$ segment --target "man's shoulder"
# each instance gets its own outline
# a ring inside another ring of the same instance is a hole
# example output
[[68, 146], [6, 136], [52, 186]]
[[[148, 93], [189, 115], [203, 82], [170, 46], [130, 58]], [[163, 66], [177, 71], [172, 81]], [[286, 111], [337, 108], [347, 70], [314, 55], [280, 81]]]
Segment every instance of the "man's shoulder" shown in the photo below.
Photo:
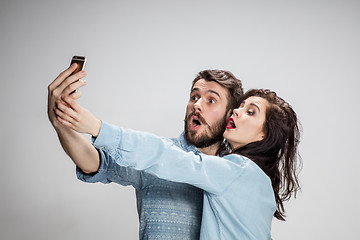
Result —
[[178, 137], [174, 138], [169, 138], [168, 140], [183, 150], [187, 152], [199, 152], [199, 150], [193, 145], [188, 143], [185, 137], [185, 133], [183, 131]]
[[185, 139], [183, 133], [182, 133], [177, 137], [168, 138], [168, 140], [178, 145], [180, 145]]

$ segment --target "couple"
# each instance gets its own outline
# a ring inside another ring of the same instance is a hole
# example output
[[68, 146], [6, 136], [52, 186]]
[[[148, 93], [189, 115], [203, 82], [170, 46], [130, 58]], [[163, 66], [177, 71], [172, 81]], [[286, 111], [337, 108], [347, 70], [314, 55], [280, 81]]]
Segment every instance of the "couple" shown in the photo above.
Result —
[[[266, 90], [251, 90], [243, 95], [240, 81], [227, 71], [201, 71], [193, 82], [185, 119], [185, 133], [176, 139], [163, 139], [150, 134], [128, 130], [113, 126], [97, 119], [89, 112], [77, 104], [75, 100], [82, 96], [80, 92], [69, 95], [73, 90], [84, 86], [87, 82], [78, 79], [85, 77], [86, 73], [82, 72], [69, 76], [75, 69], [77, 65], [72, 65], [55, 79], [49, 86], [48, 112], [50, 120], [54, 126], [64, 149], [77, 165], [78, 178], [88, 182], [115, 182], [125, 185], [133, 185], [136, 190], [140, 223], [140, 239], [198, 239], [201, 224], [200, 239], [270, 239], [271, 222], [273, 217], [284, 220], [283, 201], [288, 200], [299, 188], [296, 171], [297, 149], [299, 134], [296, 115], [290, 106], [273, 92]], [[93, 145], [83, 137], [80, 133], [90, 133], [93, 137]], [[224, 136], [227, 141], [222, 141]]]

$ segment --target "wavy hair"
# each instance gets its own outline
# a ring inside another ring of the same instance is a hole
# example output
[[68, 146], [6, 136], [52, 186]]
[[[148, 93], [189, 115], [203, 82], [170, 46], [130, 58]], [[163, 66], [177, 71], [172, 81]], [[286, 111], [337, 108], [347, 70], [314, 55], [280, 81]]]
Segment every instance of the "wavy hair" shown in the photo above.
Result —
[[280, 220], [285, 220], [285, 212], [283, 202], [289, 200], [293, 194], [295, 198], [297, 191], [301, 189], [299, 184], [298, 177], [299, 172], [302, 166], [301, 158], [298, 152], [298, 146], [300, 139], [300, 133], [298, 120], [296, 114], [290, 105], [281, 98], [275, 92], [265, 89], [251, 89], [245, 93], [243, 100], [253, 96], [257, 96], [266, 99], [269, 104], [266, 110], [266, 119], [264, 125], [265, 136], [263, 140], [250, 143], [238, 149], [234, 150], [233, 154], [239, 154], [247, 157], [253, 161], [268, 175], [271, 180], [277, 206], [277, 209], [273, 216]]
[[233, 109], [239, 105], [240, 105], [243, 94], [244, 94], [241, 80], [237, 79], [231, 72], [223, 70], [204, 70], [200, 72], [199, 72], [193, 81], [192, 84], [191, 88], [194, 88], [193, 87], [198, 80], [203, 79], [207, 81], [213, 81], [217, 83], [228, 90], [229, 92], [228, 98], [228, 102], [226, 112], [228, 112], [228, 110]]

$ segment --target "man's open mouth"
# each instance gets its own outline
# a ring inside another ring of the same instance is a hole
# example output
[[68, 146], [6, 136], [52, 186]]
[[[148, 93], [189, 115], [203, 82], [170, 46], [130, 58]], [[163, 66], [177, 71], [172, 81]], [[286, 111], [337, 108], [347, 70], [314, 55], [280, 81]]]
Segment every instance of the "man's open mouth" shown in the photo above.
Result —
[[207, 125], [206, 122], [199, 113], [193, 112], [187, 118], [188, 126], [191, 131], [195, 131], [199, 130], [202, 125]]
[[236, 127], [235, 123], [233, 119], [233, 118], [230, 117], [228, 120], [228, 123], [226, 128], [231, 129], [235, 129]]
[[203, 124], [201, 122], [195, 115], [192, 119], [192, 126], [195, 127]]

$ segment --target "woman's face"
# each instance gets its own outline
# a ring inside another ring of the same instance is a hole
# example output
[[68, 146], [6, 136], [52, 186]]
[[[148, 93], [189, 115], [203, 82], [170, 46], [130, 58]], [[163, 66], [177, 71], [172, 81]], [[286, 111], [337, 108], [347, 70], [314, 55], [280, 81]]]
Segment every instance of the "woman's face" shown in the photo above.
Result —
[[248, 144], [252, 142], [261, 141], [265, 136], [263, 128], [265, 122], [266, 116], [266, 110], [269, 105], [268, 101], [263, 98], [255, 96], [251, 96], [241, 103], [240, 107], [233, 110], [233, 115], [229, 118], [227, 128], [224, 133], [224, 136], [231, 145], [232, 149], [237, 149]]

